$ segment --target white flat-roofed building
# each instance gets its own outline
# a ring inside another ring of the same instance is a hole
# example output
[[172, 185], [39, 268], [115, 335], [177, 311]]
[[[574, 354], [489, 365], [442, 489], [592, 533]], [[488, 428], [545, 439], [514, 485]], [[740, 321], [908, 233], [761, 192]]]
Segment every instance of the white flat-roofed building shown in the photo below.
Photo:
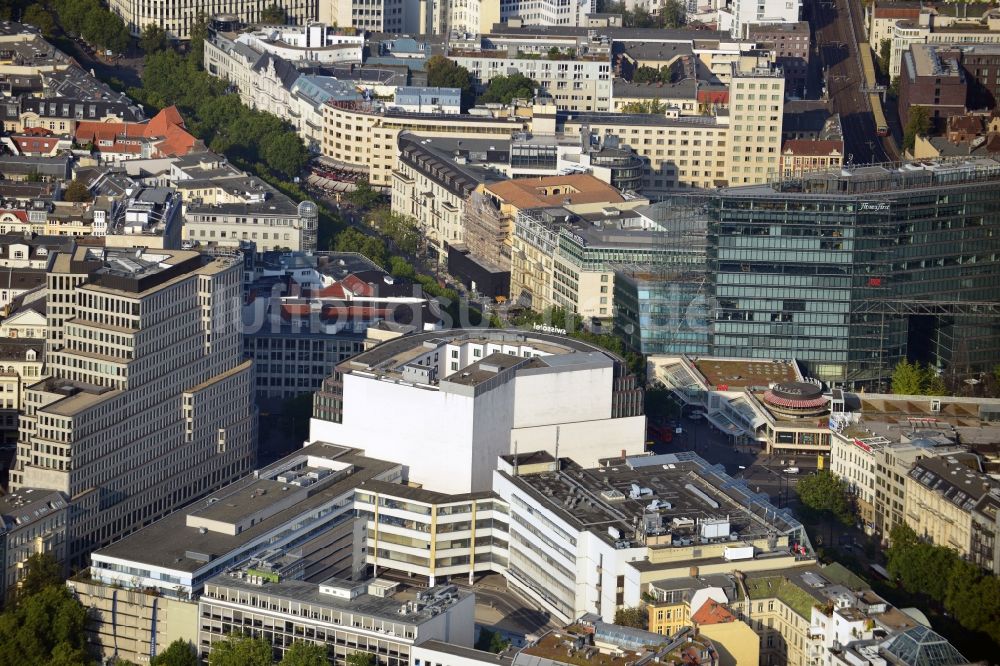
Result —
[[645, 431], [641, 392], [621, 359], [600, 348], [559, 334], [535, 333], [519, 330], [467, 329], [414, 335], [386, 342], [340, 364], [316, 395], [310, 438], [358, 447], [369, 455], [404, 463], [408, 479], [437, 492], [460, 493], [488, 490], [497, 457], [519, 450], [556, 450], [589, 466], [606, 457], [643, 452]]
[[191, 39], [191, 29], [197, 22], [200, 13], [209, 13], [213, 15], [232, 15], [242, 23], [249, 24], [258, 23], [264, 10], [275, 5], [285, 11], [287, 23], [302, 24], [321, 17], [317, 0], [277, 0], [267, 3], [256, 0], [222, 0], [206, 6], [202, 0], [171, 0], [156, 4], [139, 0], [110, 0], [109, 6], [112, 11], [123, 19], [131, 34], [138, 36], [147, 25], [155, 25], [163, 29], [171, 39], [186, 40]]
[[348, 656], [357, 653], [373, 655], [377, 663], [389, 666], [407, 666], [410, 662], [410, 651], [415, 644], [431, 639], [466, 647], [472, 647], [475, 633], [475, 599], [473, 594], [451, 585], [443, 585], [420, 590], [377, 579], [365, 582], [333, 579], [318, 584], [248, 576], [242, 571], [209, 580], [199, 601], [200, 626], [197, 645], [201, 656], [210, 659], [212, 644], [227, 638], [232, 630], [258, 633], [269, 643], [282, 657], [295, 640], [329, 646], [331, 663], [343, 664]]
[[494, 493], [509, 506], [509, 562], [504, 574], [510, 586], [534, 601], [558, 621], [571, 622], [590, 612], [610, 622], [618, 608], [638, 606], [650, 583], [668, 579], [797, 566], [810, 563], [811, 548], [804, 528], [788, 510], [778, 510], [762, 495], [753, 493], [743, 481], [733, 479], [692, 452], [654, 456], [644, 455], [607, 460], [599, 467], [581, 467], [565, 459], [536, 462], [521, 455], [504, 457], [493, 476]]

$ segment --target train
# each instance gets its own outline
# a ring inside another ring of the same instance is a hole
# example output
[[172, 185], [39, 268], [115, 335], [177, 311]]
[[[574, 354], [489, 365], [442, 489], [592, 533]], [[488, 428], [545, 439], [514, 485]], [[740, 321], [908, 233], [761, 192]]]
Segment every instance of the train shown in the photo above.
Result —
[[[872, 90], [878, 85], [870, 43], [864, 42], [858, 45], [863, 71], [865, 89]], [[875, 124], [876, 134], [881, 137], [889, 136], [889, 128], [885, 116], [881, 97], [876, 93], [869, 93], [869, 101]]]

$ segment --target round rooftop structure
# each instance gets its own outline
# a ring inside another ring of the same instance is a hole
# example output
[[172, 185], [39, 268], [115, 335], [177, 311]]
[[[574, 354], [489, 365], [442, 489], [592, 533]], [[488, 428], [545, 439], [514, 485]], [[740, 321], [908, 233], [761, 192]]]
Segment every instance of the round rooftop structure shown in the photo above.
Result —
[[783, 382], [774, 385], [764, 393], [764, 402], [768, 407], [777, 412], [792, 416], [816, 416], [828, 412], [828, 400], [823, 394], [823, 387], [807, 382]]

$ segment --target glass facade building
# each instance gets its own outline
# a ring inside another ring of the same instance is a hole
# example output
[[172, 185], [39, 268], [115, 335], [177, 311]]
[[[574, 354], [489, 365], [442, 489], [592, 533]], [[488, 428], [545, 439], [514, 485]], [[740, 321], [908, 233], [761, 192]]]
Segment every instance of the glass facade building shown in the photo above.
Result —
[[[1000, 321], [987, 315], [971, 315], [968, 304], [1000, 301], [1000, 160], [968, 157], [959, 161], [908, 164], [900, 167], [871, 166], [812, 174], [770, 185], [720, 189], [709, 196], [704, 208], [707, 213], [706, 280], [708, 351], [711, 355], [759, 358], [796, 358], [812, 376], [830, 383], [885, 386], [896, 363], [903, 358], [927, 362], [947, 372], [975, 376], [1000, 363]], [[636, 301], [623, 290], [615, 305], [625, 321]], [[631, 339], [635, 350], [644, 350], [642, 334]], [[652, 348], [659, 352], [678, 352], [680, 348]]]

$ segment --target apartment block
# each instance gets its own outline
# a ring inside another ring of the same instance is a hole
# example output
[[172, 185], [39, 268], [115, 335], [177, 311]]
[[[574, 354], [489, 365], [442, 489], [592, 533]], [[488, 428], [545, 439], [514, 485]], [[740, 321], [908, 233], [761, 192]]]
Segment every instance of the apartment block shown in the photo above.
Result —
[[734, 38], [744, 37], [754, 24], [786, 24], [797, 23], [801, 17], [802, 4], [801, 0], [731, 0], [727, 7], [719, 9], [719, 30], [730, 30]]
[[361, 168], [373, 185], [389, 188], [392, 184], [392, 171], [396, 168], [398, 134], [404, 131], [415, 133], [426, 139], [452, 136], [464, 138], [509, 140], [512, 133], [527, 129], [528, 120], [517, 117], [493, 117], [489, 115], [428, 115], [393, 111], [378, 102], [338, 102], [331, 100], [324, 107], [324, 120], [322, 154], [332, 160], [354, 168]]
[[747, 71], [734, 69], [731, 85], [730, 114], [729, 121], [731, 130], [728, 139], [726, 170], [730, 185], [765, 183], [775, 178], [780, 172], [780, 154], [782, 138], [782, 116], [786, 82], [781, 69], [777, 67], [760, 67]]
[[[786, 80], [786, 93], [791, 96], [805, 97], [811, 46], [810, 25], [805, 20], [791, 23], [762, 23], [749, 26], [748, 36], [758, 47], [773, 51], [775, 64], [782, 69]], [[874, 42], [876, 49], [878, 43]]]
[[[980, 471], [978, 458], [971, 454], [956, 453], [952, 455], [920, 459], [909, 472], [905, 482], [905, 520], [917, 534], [935, 544], [953, 549], [959, 555], [992, 572], [996, 573], [997, 549], [997, 508], [1000, 503], [1000, 483]], [[980, 519], [974, 520], [973, 514], [981, 514]]]
[[47, 306], [46, 371], [51, 377], [27, 388], [16, 460], [11, 475], [11, 489], [43, 488], [62, 492], [71, 498], [66, 555], [69, 563], [82, 563], [88, 552], [125, 535], [249, 470], [255, 457], [256, 417], [252, 404], [252, 364], [243, 360], [239, 327], [233, 325], [241, 298], [241, 264], [230, 258], [209, 259], [195, 252], [81, 247], [56, 257], [46, 276]]
[[[171, 39], [186, 40], [191, 39], [191, 30], [204, 7], [196, 0], [173, 0], [161, 7], [154, 7], [138, 0], [112, 0], [109, 5], [110, 9], [121, 18], [134, 36], [138, 36], [147, 25], [156, 25], [165, 31]], [[262, 13], [266, 7], [260, 3], [247, 0], [224, 0], [211, 7], [211, 15], [233, 15], [241, 24], [259, 24]], [[287, 21], [301, 26], [311, 20], [322, 19], [316, 2], [312, 0], [281, 0], [273, 3], [285, 11]]]
[[58, 562], [64, 561], [67, 542], [66, 533], [68, 500], [61, 492], [36, 489], [26, 489], [20, 492], [14, 492], [0, 497], [0, 568], [0, 599], [6, 604], [17, 591], [19, 583], [26, 572], [24, 565], [31, 555], [42, 554], [51, 555]]
[[968, 95], [968, 84], [957, 53], [942, 52], [935, 46], [924, 44], [913, 44], [903, 56], [903, 65], [900, 72], [899, 95], [900, 123], [905, 127], [909, 121], [910, 110], [915, 106], [924, 106], [930, 117], [932, 132], [943, 130], [948, 117], [962, 115], [966, 112], [966, 102]]
[[516, 219], [511, 284], [511, 298], [523, 303], [530, 301], [531, 307], [539, 311], [555, 305], [583, 317], [610, 320], [614, 300], [617, 266], [660, 261], [664, 257], [660, 237], [666, 229], [644, 215], [646, 199], [628, 202], [602, 204], [599, 209], [572, 205], [559, 208], [539, 209], [521, 211]]
[[305, 200], [297, 204], [268, 184], [233, 167], [222, 157], [210, 152], [198, 152], [171, 162], [169, 180], [182, 197], [184, 219], [182, 241], [193, 245], [238, 249], [242, 242], [253, 242], [260, 251], [280, 249], [295, 251], [312, 251], [316, 249], [319, 209], [315, 203]]
[[558, 109], [580, 111], [607, 111], [611, 109], [612, 85], [610, 44], [605, 40], [581, 38], [572, 41], [572, 46], [563, 47], [538, 41], [491, 35], [453, 38], [449, 40], [447, 55], [449, 59], [468, 69], [476, 85], [483, 90], [494, 77], [516, 71], [536, 82], [541, 92], [551, 99]]
[[276, 402], [316, 391], [339, 363], [362, 351], [372, 327], [385, 322], [401, 333], [438, 329], [439, 317], [437, 306], [424, 295], [421, 287], [409, 281], [394, 278], [363, 256], [353, 253], [288, 253], [268, 252], [255, 257], [253, 249], [247, 249], [244, 256], [248, 266], [243, 315], [244, 351], [255, 363], [255, 385], [258, 399]]
[[[480, 154], [484, 162], [497, 152], [498, 144], [488, 139], [454, 139], [450, 137], [427, 139], [420, 135], [403, 132], [398, 135], [399, 154], [392, 175], [392, 211], [414, 218], [430, 250], [440, 264], [446, 261], [449, 247], [466, 242], [464, 211], [468, 198], [484, 184], [502, 180], [504, 176], [488, 166], [471, 163]], [[468, 151], [468, 158], [456, 160], [451, 159], [455, 152]]]
[[[556, 334], [497, 329], [459, 329], [410, 335], [383, 343], [338, 365], [315, 397], [310, 439], [357, 446], [371, 455], [403, 463], [409, 480], [437, 492], [464, 493], [488, 490], [498, 456], [521, 450], [558, 450], [589, 465], [607, 456], [640, 453], [644, 447], [644, 421], [639, 389], [621, 359], [593, 345]], [[408, 435], [404, 442], [395, 433], [399, 423], [407, 423]], [[391, 422], [375, 416], [388, 408], [395, 416]], [[573, 385], [573, 392], [558, 388]]]
[[943, 45], [1000, 45], [1000, 19], [983, 8], [984, 13], [979, 17], [959, 18], [922, 10], [917, 20], [901, 19], [893, 23], [890, 37], [892, 42], [889, 65], [889, 76], [894, 77], [901, 75], [904, 56], [912, 44]]

